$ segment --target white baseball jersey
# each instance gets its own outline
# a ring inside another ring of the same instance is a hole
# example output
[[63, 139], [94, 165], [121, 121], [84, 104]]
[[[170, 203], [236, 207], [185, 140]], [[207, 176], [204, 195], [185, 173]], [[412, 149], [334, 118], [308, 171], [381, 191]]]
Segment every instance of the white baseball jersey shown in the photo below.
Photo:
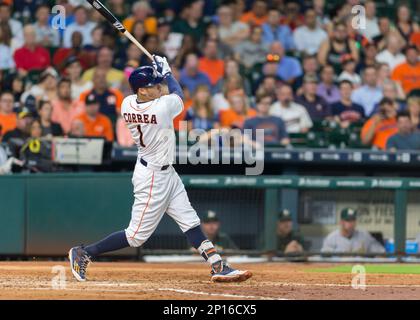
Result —
[[173, 119], [183, 110], [183, 102], [177, 94], [169, 94], [149, 102], [139, 103], [136, 99], [136, 95], [131, 95], [125, 98], [122, 104], [121, 113], [138, 147], [138, 159], [142, 158], [147, 162], [147, 166], [137, 161], [132, 180], [135, 200], [132, 209], [132, 216], [129, 226], [125, 230], [128, 242], [133, 247], [141, 246], [149, 238], [156, 228], [165, 212], [174, 219], [183, 232], [200, 225], [200, 220], [190, 203], [184, 186], [180, 178], [172, 166], [163, 171], [161, 166], [165, 166], [173, 162], [176, 143], [173, 125]]

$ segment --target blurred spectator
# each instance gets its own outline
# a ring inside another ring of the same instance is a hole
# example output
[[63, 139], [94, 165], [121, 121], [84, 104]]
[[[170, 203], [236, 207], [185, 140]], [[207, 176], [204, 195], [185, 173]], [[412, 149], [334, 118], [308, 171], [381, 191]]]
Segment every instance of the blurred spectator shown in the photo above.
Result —
[[[71, 138], [81, 138], [85, 137], [84, 126], [83, 122], [77, 118], [72, 121], [70, 131], [69, 130], [68, 137]], [[127, 129], [126, 125], [125, 128]]]
[[351, 123], [360, 122], [365, 119], [365, 115], [363, 107], [357, 104], [352, 102], [351, 97], [354, 86], [353, 83], [348, 80], [342, 80], [339, 84], [340, 96], [340, 100], [332, 105], [332, 113], [335, 119], [340, 125], [340, 127], [344, 128], [348, 128]]
[[83, 92], [91, 89], [93, 85], [91, 81], [86, 81], [82, 79], [82, 67], [77, 57], [73, 56], [67, 59], [65, 67], [64, 72], [70, 81], [71, 83], [71, 100], [79, 100], [80, 96]]
[[322, 67], [320, 74], [321, 76], [321, 81], [318, 85], [317, 94], [330, 104], [337, 102], [340, 98], [340, 93], [338, 88], [334, 82], [335, 73], [334, 72], [334, 68], [330, 65], [326, 65]]
[[276, 231], [277, 235], [277, 250], [284, 254], [291, 254], [302, 253], [304, 250], [304, 239], [301, 234], [297, 231], [293, 230], [293, 224], [291, 216], [290, 211], [286, 209], [279, 212]]
[[317, 22], [319, 26], [325, 29], [327, 25], [331, 23], [330, 19], [325, 9], [325, 0], [314, 0], [313, 2], [313, 6], [315, 11], [317, 15]]
[[52, 171], [51, 148], [50, 144], [42, 138], [42, 129], [41, 124], [39, 120], [33, 120], [30, 126], [30, 136], [22, 147], [20, 151], [20, 160], [25, 163], [25, 167], [29, 169], [30, 172], [48, 172]]
[[364, 3], [364, 4], [366, 16], [365, 19], [366, 23], [366, 27], [360, 29], [360, 32], [366, 37], [370, 40], [372, 40], [376, 35], [377, 37], [380, 33], [380, 28], [379, 30], [378, 20], [376, 16], [376, 5], [374, 1], [373, 0], [369, 0]]
[[106, 79], [109, 85], [114, 88], [120, 88], [126, 79], [124, 73], [120, 70], [113, 68], [112, 66], [114, 55], [113, 50], [105, 46], [98, 50], [97, 58], [97, 62], [96, 66], [87, 70], [83, 74], [82, 79], [85, 81], [93, 81], [93, 77], [97, 69], [105, 70], [106, 74]]
[[187, 56], [192, 53], [198, 56], [200, 55], [200, 51], [198, 48], [198, 44], [196, 40], [190, 35], [184, 35], [183, 38], [182, 43], [177, 55], [174, 60], [174, 64], [179, 68], [183, 66], [185, 63]]
[[284, 121], [280, 118], [276, 116], [269, 115], [270, 108], [272, 103], [272, 97], [268, 95], [257, 96], [256, 107], [257, 113], [255, 117], [250, 118], [245, 121], [243, 128], [252, 130], [252, 140], [255, 141], [256, 139], [256, 130], [260, 129], [264, 130], [264, 144], [271, 145], [269, 144], [277, 145], [281, 145], [285, 146], [290, 144]]
[[373, 67], [367, 67], [364, 71], [364, 85], [357, 89], [353, 91], [352, 98], [353, 102], [360, 105], [364, 108], [366, 116], [370, 116], [374, 109], [376, 104], [382, 99], [383, 95], [381, 89], [377, 85], [377, 70]]
[[348, 38], [346, 25], [343, 23], [335, 23], [334, 28], [333, 35], [322, 43], [318, 52], [318, 59], [321, 65], [331, 64], [334, 68], [335, 72], [338, 73], [342, 71], [342, 62], [344, 58], [349, 55], [357, 62], [359, 61], [359, 56], [357, 48], [354, 40]]
[[51, 101], [53, 108], [52, 114], [51, 118], [53, 122], [60, 124], [65, 134], [69, 133], [71, 126], [72, 121], [79, 115], [84, 112], [83, 104], [76, 100], [72, 100], [71, 95], [71, 84], [70, 79], [64, 78], [59, 81], [57, 88], [58, 97]]
[[57, 98], [57, 82], [58, 74], [54, 68], [49, 67], [40, 74], [38, 83], [32, 86], [26, 91], [21, 95], [21, 101], [24, 106], [31, 112], [36, 113], [37, 103], [41, 100], [47, 100], [51, 101]]
[[[305, 75], [307, 75], [318, 76], [318, 72], [319, 66], [318, 61], [316, 55], [308, 55], [304, 54], [302, 58], [302, 65], [303, 71], [302, 75], [297, 78], [293, 84], [294, 92], [295, 90], [297, 94], [301, 94], [302, 89], [301, 88], [303, 84], [303, 79]], [[335, 78], [333, 74], [332, 79]]]
[[11, 69], [15, 67], [15, 63], [13, 58], [13, 54], [10, 45], [11, 47], [11, 36], [10, 29], [9, 25], [4, 22], [0, 22], [0, 70], [4, 70]]
[[303, 93], [296, 98], [296, 102], [301, 105], [305, 107], [313, 122], [314, 121], [321, 121], [330, 118], [332, 114], [330, 105], [321, 97], [317, 95], [317, 78], [311, 75], [306, 75], [304, 78], [303, 89]]
[[63, 136], [63, 131], [60, 124], [52, 121], [52, 114], [53, 108], [51, 102], [47, 101], [40, 101], [38, 108], [39, 122], [41, 129], [41, 136], [49, 139], [55, 136]]
[[180, 84], [188, 88], [189, 92], [195, 92], [197, 86], [202, 84], [207, 86], [211, 89], [211, 82], [208, 76], [204, 73], [199, 70], [199, 61], [197, 55], [193, 53], [189, 53], [186, 57], [184, 67], [181, 71], [179, 80]]
[[217, 53], [217, 42], [213, 40], [206, 40], [203, 51], [204, 56], [199, 59], [198, 67], [199, 71], [203, 72], [209, 77], [211, 85], [213, 86], [223, 77], [224, 71], [224, 61], [218, 58]]
[[404, 62], [406, 58], [401, 52], [402, 45], [401, 40], [397, 35], [392, 34], [388, 36], [386, 43], [386, 49], [380, 52], [376, 57], [376, 61], [379, 63], [385, 63], [389, 65], [392, 71], [396, 66]]
[[[123, 147], [129, 147], [134, 146], [135, 143], [131, 135], [131, 133], [126, 124], [125, 120], [120, 116], [119, 116], [116, 122], [116, 135], [118, 144]], [[77, 123], [76, 121], [73, 123]]]
[[243, 88], [247, 95], [251, 96], [252, 94], [251, 90], [251, 86], [247, 78], [242, 78], [240, 71], [240, 67], [238, 63], [235, 59], [231, 58], [226, 60], [224, 64], [224, 73], [223, 78], [219, 80], [215, 86], [212, 91], [213, 93], [218, 92], [222, 92], [226, 82], [227, 82], [232, 78], [236, 78], [238, 83], [237, 85], [228, 90], [229, 91], [238, 89]]
[[63, 44], [64, 47], [69, 48], [72, 46], [72, 41], [71, 41], [73, 33], [77, 31], [81, 33], [83, 41], [82, 46], [92, 44], [92, 31], [97, 24], [89, 20], [88, 14], [88, 10], [83, 6], [79, 6], [74, 9], [73, 13], [75, 21], [66, 27], [64, 31]]
[[50, 55], [48, 51], [44, 48], [36, 44], [36, 33], [34, 27], [31, 25], [26, 25], [23, 30], [24, 34], [24, 46], [16, 50], [14, 54], [14, 58], [17, 68], [22, 75], [26, 75], [28, 71], [35, 70], [41, 70], [46, 68], [51, 65], [50, 59]]
[[221, 128], [237, 128], [242, 129], [245, 121], [248, 118], [254, 117], [256, 115], [256, 111], [250, 108], [247, 101], [245, 96], [241, 93], [233, 93], [228, 96], [228, 99], [230, 104], [230, 108], [225, 110], [220, 110], [220, 117], [219, 119]]
[[[238, 74], [231, 74], [225, 79], [223, 79], [223, 83], [221, 84], [222, 88], [221, 92], [217, 93], [212, 97], [211, 102], [212, 108], [215, 112], [219, 112], [220, 110], [224, 110], [229, 108], [228, 95], [236, 93], [241, 94], [245, 94], [243, 80]], [[215, 91], [220, 91], [217, 87]]]
[[397, 110], [393, 101], [388, 98], [383, 98], [379, 104], [379, 108], [378, 113], [375, 113], [364, 125], [361, 132], [361, 139], [363, 144], [372, 146], [376, 147], [380, 149], [385, 149], [388, 138], [394, 134], [398, 132], [396, 118]]
[[317, 17], [316, 13], [314, 9], [308, 9], [305, 13], [305, 25], [300, 26], [295, 30], [293, 35], [296, 48], [300, 53], [305, 53], [310, 55], [314, 54], [318, 52], [321, 45], [328, 37], [327, 33], [317, 24]]
[[385, 250], [382, 244], [381, 244], [366, 231], [356, 229], [357, 223], [357, 212], [349, 207], [341, 211], [340, 218], [340, 227], [328, 235], [324, 240], [321, 252], [326, 253], [357, 253], [361, 254], [372, 253], [385, 253]]
[[237, 250], [238, 248], [236, 244], [233, 241], [227, 234], [220, 231], [221, 224], [219, 219], [214, 211], [208, 210], [205, 216], [202, 220], [202, 224], [201, 225], [203, 232], [207, 237], [215, 246], [216, 250], [220, 251]]
[[389, 137], [388, 141], [387, 139], [386, 149], [391, 151], [402, 150], [420, 150], [420, 134], [418, 131], [414, 131], [414, 127], [410, 117], [410, 113], [403, 111], [398, 113], [397, 118], [398, 132], [395, 134]]
[[17, 119], [17, 115], [14, 111], [13, 113], [14, 99], [13, 94], [10, 92], [5, 91], [0, 93], [0, 125], [2, 129], [0, 134], [4, 135], [9, 131], [14, 130], [16, 127]]
[[123, 20], [123, 25], [131, 32], [135, 23], [141, 22], [144, 26], [146, 33], [151, 34], [157, 34], [157, 19], [152, 14], [153, 12], [148, 1], [136, 1], [132, 6], [132, 15], [129, 17]]
[[187, 3], [187, 5], [183, 8], [183, 12], [181, 14], [182, 18], [175, 20], [172, 26], [172, 31], [186, 35], [186, 34], [190, 35], [197, 41], [204, 35], [206, 26], [202, 18], [203, 14], [204, 0], [192, 0]]
[[298, 27], [304, 24], [304, 17], [300, 12], [300, 5], [299, 1], [295, 0], [290, 0], [286, 2], [285, 8], [285, 12], [284, 16], [281, 17], [280, 22], [282, 24], [288, 25], [293, 32], [297, 27]]
[[256, 91], [256, 96], [263, 95], [267, 95], [271, 96], [273, 100], [275, 99], [276, 95], [276, 88], [280, 85], [280, 81], [274, 76], [267, 76], [262, 79], [262, 81]]
[[4, 82], [3, 92], [4, 91], [9, 91], [14, 97], [14, 102], [13, 109], [15, 112], [21, 110], [21, 97], [24, 92], [25, 88], [27, 82], [25, 77], [20, 76], [17, 72], [13, 71], [15, 72], [10, 72]]
[[115, 123], [116, 119], [116, 115], [120, 113], [121, 104], [124, 97], [121, 91], [114, 88], [110, 88], [106, 80], [106, 71], [102, 69], [96, 69], [93, 76], [93, 89], [83, 92], [80, 96], [80, 101], [85, 101], [87, 96], [94, 96], [96, 101], [99, 103], [100, 107], [99, 112], [109, 117], [111, 121]]
[[407, 110], [409, 113], [411, 121], [413, 125], [414, 129], [420, 129], [420, 97], [409, 97], [407, 101]]
[[380, 17], [378, 21], [378, 23], [379, 33], [375, 36], [372, 38], [373, 42], [380, 51], [384, 50], [386, 46], [386, 41], [391, 33], [392, 31], [391, 27], [391, 23], [388, 17]]
[[[171, 31], [171, 25], [169, 20], [161, 17], [158, 21], [158, 32], [157, 34], [159, 38], [159, 42], [161, 43], [164, 55], [168, 58], [168, 61], [173, 61], [177, 56], [182, 45], [183, 37], [182, 33], [176, 33]], [[137, 39], [142, 39], [143, 35], [142, 36]]]
[[15, 37], [21, 46], [23, 43], [23, 30], [22, 23], [19, 21], [13, 18], [12, 17], [11, 5], [9, 5], [4, 2], [0, 2], [0, 22], [3, 23], [8, 23], [9, 26], [12, 34], [13, 39]]
[[245, 40], [249, 35], [249, 27], [246, 23], [239, 21], [235, 21], [233, 12], [231, 7], [227, 5], [223, 5], [218, 8], [217, 15], [219, 24], [218, 29], [218, 34], [222, 42], [232, 47], [234, 47], [238, 44]]
[[384, 96], [386, 96], [386, 88], [385, 88], [388, 83], [390, 83], [394, 84], [395, 88], [395, 95], [392, 99], [398, 99], [403, 100], [407, 97], [403, 89], [399, 83], [395, 81], [391, 80], [391, 70], [388, 64], [381, 64], [376, 68], [378, 69], [377, 74], [377, 85], [382, 88], [383, 92], [384, 92]]
[[11, 151], [12, 155], [17, 158], [19, 157], [19, 151], [24, 144], [26, 140], [29, 136], [30, 129], [30, 125], [32, 122], [33, 118], [31, 114], [25, 110], [20, 112], [17, 116], [16, 128], [7, 132], [3, 136], [2, 141], [8, 144]]
[[362, 72], [368, 67], [376, 67], [377, 63], [376, 58], [378, 51], [376, 45], [373, 43], [368, 43], [364, 48], [363, 54], [364, 52], [363, 58], [358, 64], [357, 69], [356, 69], [358, 73]]
[[[162, 56], [163, 56], [163, 53], [161, 48], [160, 45], [158, 36], [154, 34], [147, 34], [142, 38], [141, 42], [145, 48], [148, 52], [152, 52], [157, 55]], [[144, 66], [145, 65], [151, 65], [151, 61], [149, 57], [145, 54], [142, 51], [140, 59], [140, 65]]]
[[292, 84], [295, 80], [297, 78], [302, 75], [302, 69], [299, 60], [293, 57], [286, 56], [285, 53], [284, 48], [280, 42], [276, 41], [271, 44], [268, 57], [267, 57], [268, 63], [275, 63], [277, 67], [276, 71], [276, 75], [282, 80], [290, 84]]
[[414, 46], [409, 46], [405, 51], [406, 58], [406, 62], [399, 65], [395, 68], [392, 74], [392, 79], [400, 83], [405, 93], [408, 94], [415, 89], [420, 89], [420, 68], [419, 53], [418, 49]]
[[288, 133], [306, 133], [313, 125], [312, 121], [305, 107], [293, 101], [293, 93], [292, 88], [288, 85], [285, 84], [278, 88], [276, 93], [278, 101], [273, 104], [270, 108], [269, 114], [271, 115], [280, 117], [286, 124], [286, 129]]
[[343, 70], [338, 77], [337, 80], [339, 82], [346, 80], [350, 81], [356, 88], [358, 87], [362, 84], [362, 80], [360, 76], [356, 71], [356, 62], [350, 57], [349, 57], [343, 61]]
[[409, 7], [407, 5], [403, 4], [399, 6], [397, 10], [396, 25], [397, 30], [404, 40], [408, 43], [411, 36], [414, 32], [418, 32], [419, 31], [419, 27], [417, 23], [412, 20], [411, 12]]
[[218, 114], [215, 113], [211, 107], [211, 103], [210, 102], [211, 96], [209, 88], [205, 85], [199, 85], [194, 94], [191, 108], [188, 109], [186, 113], [185, 119], [187, 122], [187, 127], [188, 131], [195, 129], [199, 129], [207, 131], [219, 127], [218, 118]]
[[262, 43], [262, 29], [259, 27], [253, 27], [251, 33], [250, 38], [240, 43], [235, 47], [235, 51], [238, 56], [238, 59], [246, 68], [251, 69], [256, 65], [265, 62], [268, 51], [268, 45]]
[[286, 51], [290, 51], [296, 48], [293, 39], [293, 35], [288, 25], [280, 25], [280, 12], [276, 9], [273, 8], [268, 11], [267, 22], [262, 25], [262, 40], [265, 45], [269, 46], [272, 42], [277, 41], [281, 42]]
[[49, 17], [51, 10], [48, 4], [44, 4], [39, 6], [36, 10], [35, 17], [36, 15], [36, 21], [33, 25], [35, 29], [36, 35], [36, 40], [38, 44], [44, 47], [58, 47], [60, 43], [60, 35], [57, 29], [55, 29], [49, 25]]
[[83, 49], [91, 54], [92, 57], [94, 58], [97, 53], [97, 52], [104, 44], [104, 39], [103, 41], [104, 35], [104, 30], [102, 26], [101, 25], [97, 25], [92, 29], [91, 33], [92, 43], [83, 46]]
[[241, 19], [240, 20], [245, 23], [249, 24], [251, 26], [260, 26], [266, 22], [267, 20], [267, 8], [268, 6], [266, 2], [262, 0], [255, 0], [252, 5], [252, 6], [251, 10], [242, 15]]
[[84, 135], [88, 137], [101, 137], [107, 140], [112, 142], [114, 139], [114, 135], [113, 131], [112, 124], [108, 117], [104, 115], [99, 112], [100, 106], [100, 102], [96, 98], [94, 94], [90, 94], [86, 96], [85, 103], [85, 112], [76, 117], [76, 119], [82, 122], [84, 130]]

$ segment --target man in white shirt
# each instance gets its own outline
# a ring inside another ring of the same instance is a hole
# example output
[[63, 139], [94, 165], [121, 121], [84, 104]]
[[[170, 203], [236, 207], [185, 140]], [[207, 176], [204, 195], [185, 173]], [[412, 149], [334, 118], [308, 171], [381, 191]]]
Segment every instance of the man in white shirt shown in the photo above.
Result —
[[276, 93], [278, 101], [273, 104], [270, 108], [269, 114], [273, 116], [278, 116], [285, 122], [286, 128], [287, 133], [304, 133], [308, 131], [313, 125], [312, 121], [307, 111], [303, 106], [298, 104], [293, 101], [293, 92], [291, 86], [285, 84], [276, 90]]
[[35, 29], [36, 33], [37, 42], [41, 45], [45, 47], [49, 47], [50, 46], [54, 47], [58, 47], [60, 43], [60, 36], [58, 30], [50, 26], [48, 21], [50, 12], [50, 7], [45, 4], [39, 6], [36, 11], [36, 21], [33, 25]]
[[392, 71], [398, 65], [406, 61], [405, 55], [401, 53], [402, 44], [400, 37], [394, 34], [390, 34], [388, 37], [386, 49], [380, 52], [376, 57], [376, 61], [379, 63], [384, 63], [388, 64]]
[[97, 24], [88, 20], [88, 11], [84, 6], [80, 6], [75, 8], [74, 12], [75, 22], [71, 24], [65, 29], [64, 34], [64, 38], [63, 43], [64, 47], [69, 48], [71, 47], [71, 41], [72, 35], [75, 31], [79, 31], [83, 37], [83, 46], [87, 45], [92, 44], [92, 38], [91, 33]]
[[297, 50], [303, 53], [306, 53], [310, 55], [317, 53], [319, 48], [321, 44], [328, 36], [324, 30], [318, 26], [317, 21], [317, 15], [314, 9], [308, 9], [305, 14], [305, 25], [298, 27], [294, 32], [294, 42]]
[[371, 40], [376, 36], [380, 34], [380, 28], [379, 30], [378, 20], [376, 16], [376, 5], [374, 1], [368, 0], [370, 1], [366, 1], [364, 7], [365, 7], [366, 19], [366, 28], [360, 28], [359, 31], [360, 33], [370, 40]]

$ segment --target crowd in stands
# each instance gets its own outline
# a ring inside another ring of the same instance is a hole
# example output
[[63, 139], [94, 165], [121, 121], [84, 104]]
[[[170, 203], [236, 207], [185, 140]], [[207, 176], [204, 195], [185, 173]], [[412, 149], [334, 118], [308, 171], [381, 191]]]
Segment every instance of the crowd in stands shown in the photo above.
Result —
[[[420, 149], [418, 130], [420, 126], [420, 30], [412, 7], [401, 2], [390, 12], [381, 15], [374, 1], [347, 0], [339, 2], [292, 0], [221, 0], [215, 1], [193, 0], [163, 1], [103, 0], [132, 34], [152, 53], [166, 56], [185, 93], [184, 110], [175, 120], [174, 126], [178, 130], [180, 121], [187, 121], [189, 129], [265, 129], [265, 144], [293, 145], [296, 139], [315, 131], [323, 136], [337, 131], [356, 132], [359, 144], [341, 140], [339, 147], [365, 146], [381, 149]], [[151, 60], [99, 15], [87, 1], [77, 0], [1, 0], [0, 5], [0, 137], [5, 144], [13, 138], [22, 140], [14, 156], [24, 158], [33, 139], [47, 140], [54, 136], [100, 137], [123, 146], [133, 146], [132, 141], [119, 112], [123, 96], [130, 94], [127, 78], [135, 67], [151, 64]], [[354, 29], [352, 7], [359, 4], [365, 6], [366, 26]], [[65, 15], [61, 17], [51, 11], [53, 4], [61, 5]]]

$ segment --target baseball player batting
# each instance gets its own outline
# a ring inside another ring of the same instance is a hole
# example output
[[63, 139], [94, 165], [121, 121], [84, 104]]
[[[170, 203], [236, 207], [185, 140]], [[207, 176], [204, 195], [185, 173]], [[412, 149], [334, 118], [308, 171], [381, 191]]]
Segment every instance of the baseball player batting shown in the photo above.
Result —
[[[75, 278], [79, 281], [85, 281], [87, 268], [92, 259], [104, 253], [129, 247], [138, 247], [147, 241], [158, 225], [165, 212], [174, 219], [191, 244], [211, 266], [211, 280], [217, 282], [237, 282], [244, 281], [252, 276], [250, 271], [235, 270], [226, 263], [217, 252], [212, 242], [207, 239], [201, 229], [199, 217], [191, 205], [183, 183], [171, 164], [173, 160], [176, 142], [173, 124], [173, 120], [183, 109], [183, 93], [179, 84], [172, 74], [166, 58], [154, 56], [153, 66], [144, 66], [134, 70], [128, 79], [133, 93], [122, 101], [121, 113], [138, 148], [138, 157], [132, 179], [134, 190], [134, 203], [132, 207], [131, 220], [128, 227], [124, 230], [116, 232], [96, 243], [86, 246], [79, 246], [71, 248], [69, 252], [70, 267]], [[169, 94], [164, 93], [161, 85], [164, 80], [169, 88]]]

